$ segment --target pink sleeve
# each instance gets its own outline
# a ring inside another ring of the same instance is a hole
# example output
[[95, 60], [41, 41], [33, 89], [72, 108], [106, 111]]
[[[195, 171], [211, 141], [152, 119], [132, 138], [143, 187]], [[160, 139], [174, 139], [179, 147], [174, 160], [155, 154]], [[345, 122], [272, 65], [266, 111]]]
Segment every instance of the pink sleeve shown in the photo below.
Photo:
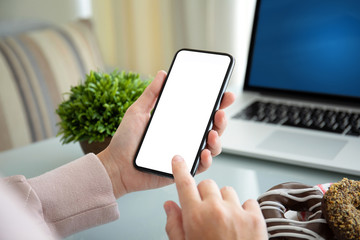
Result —
[[80, 231], [118, 219], [119, 215], [118, 207], [113, 192], [111, 181], [105, 169], [99, 159], [93, 154], [88, 154], [72, 162], [37, 177], [26, 180], [23, 176], [15, 176], [5, 179], [18, 189], [27, 203], [27, 207], [38, 220], [41, 226], [41, 219], [45, 224], [41, 227], [46, 230], [50, 229], [53, 235], [61, 237], [65, 237]]

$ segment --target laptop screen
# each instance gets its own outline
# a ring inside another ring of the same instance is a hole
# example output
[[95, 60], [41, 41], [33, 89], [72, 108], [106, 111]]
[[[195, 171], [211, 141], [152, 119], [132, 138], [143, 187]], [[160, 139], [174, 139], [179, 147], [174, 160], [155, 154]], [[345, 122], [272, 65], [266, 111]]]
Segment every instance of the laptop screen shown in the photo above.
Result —
[[360, 99], [360, 0], [259, 0], [256, 11], [253, 34], [245, 83], [245, 89], [282, 90], [288, 92], [295, 92], [343, 96]]

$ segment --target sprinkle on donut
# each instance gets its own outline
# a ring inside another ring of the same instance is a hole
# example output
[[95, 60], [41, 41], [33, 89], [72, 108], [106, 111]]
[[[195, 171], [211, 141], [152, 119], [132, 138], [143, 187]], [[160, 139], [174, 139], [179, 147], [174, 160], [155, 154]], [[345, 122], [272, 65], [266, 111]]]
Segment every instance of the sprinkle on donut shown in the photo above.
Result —
[[[332, 239], [331, 232], [322, 214], [321, 203], [323, 196], [322, 192], [317, 188], [299, 183], [290, 182], [277, 185], [270, 189], [259, 197], [258, 200], [267, 225], [269, 239]], [[307, 218], [303, 221], [286, 218], [285, 213], [290, 210], [300, 212], [307, 212]]]
[[322, 203], [322, 209], [329, 226], [339, 240], [348, 239], [346, 240], [355, 239], [360, 239], [360, 213], [359, 209], [360, 203], [360, 181], [351, 180], [344, 178], [343, 180], [337, 183], [332, 184], [329, 189], [325, 194]]

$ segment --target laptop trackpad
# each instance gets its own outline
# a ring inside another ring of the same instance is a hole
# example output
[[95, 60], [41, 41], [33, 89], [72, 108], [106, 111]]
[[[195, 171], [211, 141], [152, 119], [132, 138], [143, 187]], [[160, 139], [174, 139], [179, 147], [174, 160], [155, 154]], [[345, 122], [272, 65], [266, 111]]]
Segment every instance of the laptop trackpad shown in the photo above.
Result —
[[343, 140], [331, 139], [323, 137], [305, 134], [291, 132], [281, 131], [279, 130], [274, 132], [262, 142], [257, 146], [263, 149], [281, 152], [294, 154], [304, 156], [331, 160], [335, 157], [342, 148], [346, 145], [347, 141]]

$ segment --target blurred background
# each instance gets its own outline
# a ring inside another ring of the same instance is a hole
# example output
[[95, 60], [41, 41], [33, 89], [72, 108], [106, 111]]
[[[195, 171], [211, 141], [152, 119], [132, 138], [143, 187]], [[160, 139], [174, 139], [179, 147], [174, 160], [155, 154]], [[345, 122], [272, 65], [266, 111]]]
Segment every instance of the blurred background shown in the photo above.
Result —
[[229, 87], [235, 90], [241, 85], [245, 64], [254, 8], [255, 0], [137, 0], [25, 0], [0, 0], [0, 22], [37, 20], [60, 24], [69, 22], [79, 18], [91, 18], [93, 22], [105, 64], [109, 67], [123, 70], [139, 72], [143, 76], [154, 76], [159, 69], [167, 70], [176, 51], [181, 48], [192, 48], [228, 52], [235, 56], [237, 61], [233, 77]]
[[244, 75], [253, 16], [256, 0], [49, 0], [0, 0], [0, 151], [11, 149], [49, 138], [57, 135], [59, 118], [55, 112], [59, 105], [66, 97], [71, 87], [79, 84], [91, 70], [109, 72], [115, 70], [139, 73], [142, 78], [154, 77], [159, 70], [168, 70], [174, 55], [181, 47], [230, 53], [235, 57], [236, 63], [228, 89], [236, 94], [240, 91]]

